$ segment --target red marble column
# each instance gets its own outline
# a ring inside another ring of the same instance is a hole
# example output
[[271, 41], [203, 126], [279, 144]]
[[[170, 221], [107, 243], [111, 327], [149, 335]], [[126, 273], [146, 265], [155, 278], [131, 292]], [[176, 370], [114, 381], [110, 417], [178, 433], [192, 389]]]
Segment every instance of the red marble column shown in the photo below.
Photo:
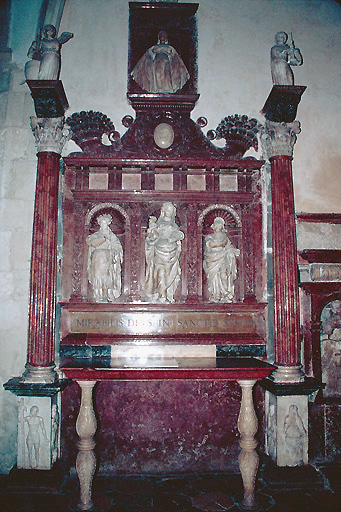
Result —
[[298, 272], [294, 198], [292, 172], [292, 153], [297, 134], [300, 130], [298, 122], [290, 123], [277, 123], [267, 121], [262, 137], [264, 148], [271, 164], [272, 221], [273, 274], [275, 363], [278, 369], [274, 371], [271, 378], [278, 382], [300, 382], [305, 378], [301, 368], [301, 354], [299, 308]]
[[60, 153], [66, 138], [63, 132], [64, 123], [63, 118], [42, 119], [32, 118], [32, 127], [36, 140], [38, 152], [38, 157], [35, 200], [32, 245], [30, 283], [29, 320], [26, 369], [22, 377], [23, 382], [53, 382], [57, 377], [54, 368], [54, 349], [56, 298], [56, 266], [57, 242], [58, 190]]

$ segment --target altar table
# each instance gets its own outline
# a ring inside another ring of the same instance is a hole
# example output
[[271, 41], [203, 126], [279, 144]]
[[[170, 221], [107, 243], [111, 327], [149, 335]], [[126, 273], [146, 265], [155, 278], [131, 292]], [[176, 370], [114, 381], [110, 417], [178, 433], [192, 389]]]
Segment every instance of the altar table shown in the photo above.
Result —
[[258, 422], [254, 407], [252, 393], [254, 384], [259, 380], [267, 377], [275, 366], [258, 359], [249, 357], [231, 358], [226, 357], [144, 358], [120, 358], [107, 358], [87, 359], [73, 358], [61, 360], [61, 369], [66, 377], [76, 381], [81, 389], [81, 403], [76, 425], [76, 430], [79, 437], [76, 464], [76, 469], [80, 485], [80, 494], [79, 509], [84, 510], [89, 510], [93, 507], [92, 496], [92, 482], [96, 466], [96, 460], [94, 452], [95, 444], [94, 435], [97, 428], [97, 423], [93, 405], [92, 392], [97, 382], [105, 380], [136, 381], [165, 380], [213, 380], [238, 381], [242, 391], [241, 404], [237, 426], [241, 436], [240, 443], [241, 451], [238, 460], [243, 483], [244, 495], [241, 505], [246, 511], [256, 508], [255, 493], [255, 483], [259, 462], [259, 458], [256, 451], [257, 443], [255, 437], [258, 427]]

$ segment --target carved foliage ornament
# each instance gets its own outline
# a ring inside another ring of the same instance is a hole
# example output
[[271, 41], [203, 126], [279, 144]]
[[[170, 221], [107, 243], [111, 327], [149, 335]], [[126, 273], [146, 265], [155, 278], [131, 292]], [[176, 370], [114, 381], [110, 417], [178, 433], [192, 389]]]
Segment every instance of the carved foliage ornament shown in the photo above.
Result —
[[64, 145], [71, 137], [70, 131], [68, 126], [64, 124], [64, 117], [54, 118], [39, 118], [32, 116], [31, 118], [31, 126], [35, 139], [38, 153], [45, 151], [54, 152], [60, 155], [64, 146]]
[[301, 130], [299, 121], [295, 121], [292, 123], [285, 123], [283, 122], [279, 123], [266, 120], [264, 127], [261, 130], [261, 141], [264, 157], [268, 159], [274, 156], [286, 155], [287, 156], [292, 156], [294, 144], [296, 143], [297, 137]]

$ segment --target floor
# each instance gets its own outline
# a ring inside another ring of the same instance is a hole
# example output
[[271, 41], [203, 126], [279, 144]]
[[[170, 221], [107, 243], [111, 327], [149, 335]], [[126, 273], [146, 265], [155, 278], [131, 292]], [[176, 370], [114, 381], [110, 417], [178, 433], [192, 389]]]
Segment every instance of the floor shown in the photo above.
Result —
[[[238, 503], [241, 499], [241, 479], [239, 474], [192, 474], [188, 475], [153, 476], [120, 476], [108, 478], [100, 477], [95, 478], [93, 497], [96, 512], [220, 512], [224, 511], [235, 512], [239, 511]], [[258, 511], [285, 512], [341, 512], [341, 464], [332, 464], [309, 466], [302, 468], [278, 468], [265, 459], [261, 464], [257, 482], [257, 491]], [[57, 470], [53, 477], [44, 472], [44, 479], [41, 472], [30, 471], [30, 475], [14, 470], [10, 476], [0, 476], [0, 512], [68, 512], [76, 510], [78, 493], [77, 480]]]

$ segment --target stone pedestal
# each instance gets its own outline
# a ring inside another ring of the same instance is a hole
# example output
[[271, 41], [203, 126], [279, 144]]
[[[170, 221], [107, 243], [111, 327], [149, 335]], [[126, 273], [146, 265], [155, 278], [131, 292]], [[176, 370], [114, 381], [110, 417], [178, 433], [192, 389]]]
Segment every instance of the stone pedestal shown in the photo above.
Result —
[[308, 400], [310, 396], [320, 388], [313, 378], [307, 378], [300, 384], [292, 384], [284, 385], [275, 383], [269, 379], [263, 380], [263, 386], [266, 390], [265, 399], [266, 426], [265, 445], [265, 451], [278, 466], [282, 467], [286, 466], [291, 467], [300, 466], [308, 464]]
[[61, 392], [69, 382], [67, 380], [61, 381], [57, 381], [52, 384], [48, 384], [42, 385], [22, 383], [19, 378], [13, 378], [4, 385], [5, 388], [18, 396], [18, 426], [17, 449], [17, 469], [28, 469], [51, 470], [54, 465], [59, 458], [60, 452], [60, 428]]

